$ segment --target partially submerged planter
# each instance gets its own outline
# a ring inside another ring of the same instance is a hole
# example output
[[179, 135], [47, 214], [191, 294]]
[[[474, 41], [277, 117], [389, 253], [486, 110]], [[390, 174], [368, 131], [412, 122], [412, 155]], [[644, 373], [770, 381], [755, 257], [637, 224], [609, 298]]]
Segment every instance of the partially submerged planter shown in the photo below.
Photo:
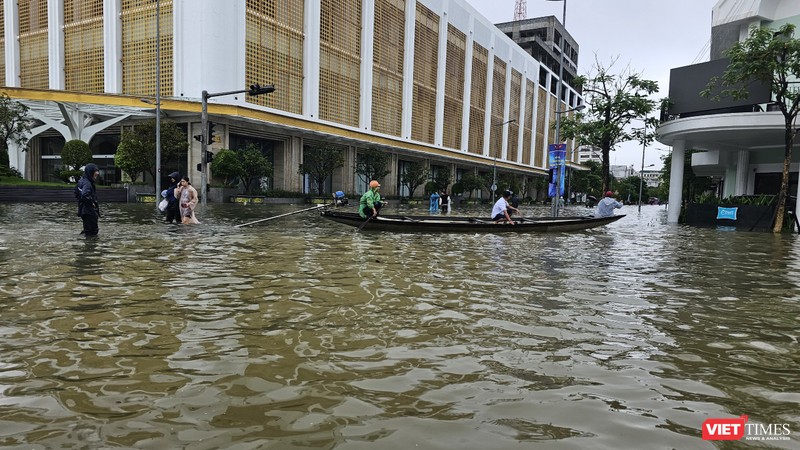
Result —
[[689, 225], [712, 227], [716, 226], [733, 227], [738, 230], [749, 231], [771, 231], [773, 227], [773, 221], [775, 213], [776, 205], [726, 205], [689, 203], [686, 212], [685, 223]]

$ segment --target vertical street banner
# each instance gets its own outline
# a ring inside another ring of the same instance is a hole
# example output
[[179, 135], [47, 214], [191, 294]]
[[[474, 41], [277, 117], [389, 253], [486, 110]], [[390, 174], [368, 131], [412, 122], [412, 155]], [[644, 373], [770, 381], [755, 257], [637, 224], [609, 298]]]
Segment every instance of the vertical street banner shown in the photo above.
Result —
[[[565, 174], [566, 152], [566, 143], [559, 143], [557, 144], [549, 144], [548, 149], [548, 157], [549, 167], [552, 171], [553, 176], [548, 180], [549, 185], [548, 196], [553, 197], [563, 195], [565, 190]], [[555, 181], [557, 180], [558, 182], [559, 193], [555, 191], [556, 186]]]

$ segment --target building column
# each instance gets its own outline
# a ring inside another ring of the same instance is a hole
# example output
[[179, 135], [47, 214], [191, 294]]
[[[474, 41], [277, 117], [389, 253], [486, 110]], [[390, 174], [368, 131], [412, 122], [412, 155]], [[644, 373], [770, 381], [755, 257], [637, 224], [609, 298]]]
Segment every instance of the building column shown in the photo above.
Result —
[[677, 140], [672, 144], [671, 163], [670, 188], [669, 187], [668, 208], [667, 223], [678, 223], [681, 208], [684, 170], [684, 165], [686, 145], [685, 141], [681, 140]]
[[4, 16], [5, 61], [5, 86], [10, 87], [20, 87], [20, 50], [18, 37], [19, 35], [19, 13], [16, 0], [3, 0]]
[[49, 35], [48, 44], [48, 59], [49, 87], [53, 90], [63, 90], [65, 85], [64, 62], [64, 33], [63, 35], [64, 15], [63, 8], [59, 7], [59, 3], [64, 3], [57, 0], [48, 0], [47, 4], [48, 12], [48, 31]]
[[384, 183], [382, 186], [382, 191], [384, 195], [399, 195], [399, 161], [397, 153], [390, 153], [389, 166], [390, 172], [384, 178]]
[[749, 150], [739, 150], [738, 155], [736, 174], [736, 178], [735, 191], [734, 195], [738, 196], [747, 194], [748, 179], [750, 171], [749, 170]]
[[105, 55], [104, 62], [104, 88], [107, 93], [122, 93], [122, 30], [120, 17], [121, 7], [121, 0], [110, 0], [104, 2], [103, 27], [103, 32], [104, 42], [103, 46]]

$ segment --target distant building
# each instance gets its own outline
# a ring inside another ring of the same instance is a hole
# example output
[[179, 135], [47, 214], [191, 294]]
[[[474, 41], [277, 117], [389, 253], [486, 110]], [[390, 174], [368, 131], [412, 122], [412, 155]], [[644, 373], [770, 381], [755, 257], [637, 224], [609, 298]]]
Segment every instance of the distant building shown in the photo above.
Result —
[[645, 170], [638, 173], [643, 178], [644, 182], [647, 187], [658, 187], [661, 183], [661, 179], [660, 179], [662, 172], [661, 170]]
[[[581, 92], [575, 85], [574, 81], [577, 75], [579, 47], [575, 40], [555, 16], [547, 16], [495, 24], [497, 28], [516, 43], [527, 53], [540, 62], [538, 77], [540, 86], [549, 86], [550, 95], [557, 95], [558, 75], [560, 71], [563, 51], [563, 73], [562, 77], [564, 81], [561, 92], [561, 98], [569, 109], [582, 104]], [[567, 148], [571, 150], [567, 155], [569, 161], [579, 162], [577, 150], [574, 146], [574, 142], [568, 141]]]
[[578, 163], [582, 164], [588, 161], [593, 161], [602, 164], [602, 150], [601, 148], [589, 145], [584, 145], [579, 147], [578, 148]]
[[635, 171], [633, 166], [621, 165], [611, 165], [609, 171], [614, 178], [618, 180], [624, 179], [634, 175]]
[[[389, 173], [381, 181], [385, 195], [409, 195], [401, 177], [414, 163], [421, 163], [433, 173], [448, 171], [455, 182], [466, 173], [513, 176], [526, 186], [547, 173], [547, 154], [556, 114], [582, 103], [579, 93], [571, 86], [577, 64], [577, 45], [560, 24], [549, 18], [544, 47], [525, 51], [464, 0], [435, 1], [299, 1], [217, 0], [5, 0], [0, 3], [0, 52], [0, 88], [11, 98], [28, 106], [34, 122], [28, 146], [10, 145], [9, 163], [28, 180], [51, 181], [62, 164], [60, 154], [66, 140], [81, 139], [89, 144], [105, 185], [127, 182], [114, 157], [123, 131], [158, 114], [180, 126], [189, 147], [187, 152], [162, 163], [162, 169], [201, 177], [196, 165], [209, 158], [196, 136], [203, 136], [201, 109], [206, 104], [208, 120], [216, 124], [216, 135], [206, 143], [212, 152], [255, 145], [275, 168], [266, 185], [270, 189], [295, 192], [332, 191], [363, 192], [369, 181], [353, 170], [367, 149], [378, 149], [389, 156]], [[297, 171], [306, 154], [323, 145], [342, 150], [346, 163], [320, 185]], [[561, 41], [565, 51], [564, 78], [568, 79], [562, 102], [556, 98]], [[246, 93], [255, 83], [276, 85], [273, 93], [256, 96]], [[214, 161], [204, 173], [213, 184]], [[150, 175], [134, 175], [152, 187]]]
[[[672, 69], [670, 76], [669, 95], [671, 104], [662, 114], [662, 122], [657, 131], [658, 141], [672, 147], [672, 166], [670, 182], [669, 205], [682, 204], [683, 159], [687, 150], [700, 150], [692, 155], [692, 169], [696, 175], [713, 177], [721, 182], [720, 193], [722, 197], [750, 194], [775, 194], [779, 192], [782, 174], [785, 126], [783, 116], [772, 103], [770, 86], [759, 83], [748, 83], [749, 96], [743, 99], [723, 97], [717, 101], [699, 96], [711, 77], [722, 75], [729, 65], [723, 56], [732, 45], [747, 38], [750, 27], [757, 26], [776, 30], [784, 24], [790, 23], [800, 26], [800, 3], [796, 0], [753, 0], [746, 2], [735, 0], [718, 0], [711, 12], [711, 61]], [[800, 164], [795, 160], [790, 167], [789, 195], [797, 195]], [[669, 208], [668, 222], [677, 223], [680, 212], [680, 208]], [[800, 210], [800, 196], [794, 206]]]

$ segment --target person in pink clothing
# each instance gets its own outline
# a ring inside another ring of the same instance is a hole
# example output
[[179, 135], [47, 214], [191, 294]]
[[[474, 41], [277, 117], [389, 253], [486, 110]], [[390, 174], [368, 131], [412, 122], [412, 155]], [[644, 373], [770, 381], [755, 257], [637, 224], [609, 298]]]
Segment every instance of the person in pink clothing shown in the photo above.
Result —
[[178, 184], [177, 188], [175, 188], [175, 197], [178, 199], [181, 218], [181, 222], [184, 224], [197, 224], [201, 223], [197, 219], [194, 213], [195, 208], [198, 202], [198, 194], [194, 187], [191, 185], [188, 177], [183, 177]]

